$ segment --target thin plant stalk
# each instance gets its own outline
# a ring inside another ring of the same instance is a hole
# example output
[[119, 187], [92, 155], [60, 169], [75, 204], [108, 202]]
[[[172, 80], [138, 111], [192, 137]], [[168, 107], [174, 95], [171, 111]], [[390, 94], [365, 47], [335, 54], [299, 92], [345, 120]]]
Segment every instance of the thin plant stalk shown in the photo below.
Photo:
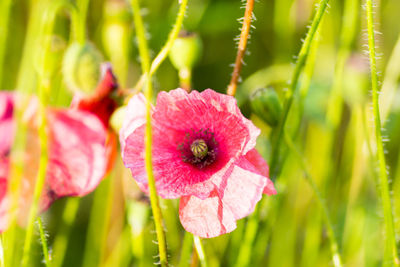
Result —
[[194, 240], [194, 246], [196, 249], [197, 254], [201, 265], [201, 267], [208, 267], [207, 259], [206, 256], [202, 242], [199, 236], [193, 236]]
[[46, 267], [49, 267], [50, 265], [50, 258], [49, 256], [47, 242], [41, 217], [39, 215], [37, 219], [37, 220], [39, 231], [42, 247], [43, 254], [45, 262]]
[[0, 88], [4, 87], [3, 82], [3, 78], [5, 77], [4, 72], [4, 60], [6, 52], [7, 41], [9, 25], [9, 20], [11, 8], [12, 0], [2, 0], [2, 2], [0, 5], [0, 13], [1, 11], [0, 20]]
[[[142, 64], [141, 65], [143, 74], [145, 78], [145, 83], [146, 109], [146, 121], [147, 119], [145, 135], [145, 164], [148, 180], [150, 198], [156, 231], [158, 243], [160, 262], [161, 267], [168, 266], [166, 237], [164, 232], [162, 214], [156, 188], [154, 174], [153, 176], [152, 161], [152, 139], [151, 116], [152, 83], [151, 82], [150, 60], [147, 42], [145, 35], [145, 31], [140, 11], [139, 0], [132, 0], [131, 3], [133, 9], [134, 21], [138, 43], [140, 56]], [[181, 6], [182, 7], [187, 1], [183, 0]], [[183, 21], [183, 15], [182, 16]]]
[[[149, 76], [153, 76], [161, 64], [165, 59], [168, 55], [172, 46], [177, 38], [182, 27], [183, 22], [188, 3], [188, 0], [180, 0], [180, 7], [176, 19], [176, 21], [168, 37], [167, 41], [163, 47], [154, 59], [151, 64], [149, 71]], [[133, 91], [136, 92], [142, 90], [143, 86], [145, 82], [148, 78], [144, 72], [134, 87]]]
[[77, 29], [76, 28], [77, 34], [77, 41], [81, 43], [83, 43], [86, 39], [86, 27], [87, 13], [89, 5], [90, 0], [78, 0], [77, 2], [77, 6], [79, 14], [79, 25]]
[[327, 229], [328, 235], [331, 245], [332, 260], [335, 267], [342, 267], [342, 262], [337, 241], [335, 235], [327, 206], [314, 180], [311, 176], [309, 172], [303, 156], [298, 150], [291, 139], [289, 135], [285, 132], [285, 139], [286, 143], [298, 160], [302, 168], [304, 173], [304, 177], [311, 187], [316, 197], [318, 202], [320, 205]]
[[393, 100], [395, 99], [395, 95], [397, 86], [397, 82], [400, 76], [400, 34], [399, 36], [388, 61], [388, 63], [385, 69], [385, 73], [384, 78], [382, 84], [381, 92], [379, 100], [380, 108], [381, 121], [383, 125], [386, 123], [390, 110], [393, 104]]
[[178, 74], [179, 76], [179, 81], [180, 87], [188, 92], [192, 91], [191, 90], [192, 85], [191, 84], [192, 74], [192, 70], [189, 68], [184, 68], [180, 69]]
[[[39, 210], [39, 202], [45, 182], [47, 165], [49, 156], [48, 153], [47, 126], [46, 109], [48, 94], [51, 89], [51, 81], [45, 77], [45, 73], [48, 68], [46, 58], [50, 49], [50, 39], [48, 39], [45, 44], [44, 48], [44, 54], [42, 59], [42, 63], [38, 79], [38, 94], [39, 98], [38, 115], [39, 121], [38, 132], [40, 148], [40, 152], [39, 167], [35, 184], [32, 204], [29, 210], [27, 229], [23, 249], [22, 266], [28, 266], [29, 262], [33, 236], [35, 218]], [[60, 1], [49, 8], [48, 13], [45, 13], [46, 18], [41, 28], [42, 36], [49, 36], [53, 31], [56, 14], [62, 8], [68, 8], [73, 14], [73, 6], [64, 1]]]
[[272, 150], [271, 175], [273, 179], [277, 176], [277, 172], [276, 168], [278, 164], [279, 160], [279, 151], [280, 145], [288, 116], [290, 110], [293, 102], [294, 96], [295, 91], [296, 91], [300, 75], [304, 67], [311, 48], [312, 42], [315, 36], [320, 24], [324, 14], [328, 6], [329, 0], [321, 0], [318, 6], [316, 13], [314, 17], [310, 28], [307, 34], [298, 56], [294, 71], [292, 77], [291, 83], [289, 89], [286, 94], [284, 107], [283, 114], [277, 133], [277, 138], [274, 146]]
[[107, 235], [107, 231], [109, 226], [113, 197], [112, 174], [103, 180], [96, 190], [90, 214], [89, 224], [87, 232], [84, 253], [85, 251], [82, 267], [88, 267], [102, 265], [106, 247]]
[[33, 202], [29, 210], [28, 224], [25, 239], [23, 250], [22, 267], [29, 266], [29, 261], [31, 253], [31, 249], [33, 236], [35, 218], [39, 210], [39, 202], [40, 198], [44, 185], [46, 176], [46, 172], [49, 155], [48, 154], [48, 145], [46, 127], [47, 127], [46, 112], [46, 96], [47, 85], [44, 85], [41, 77], [39, 80], [39, 100], [40, 100], [38, 112], [39, 118], [39, 126], [38, 130], [40, 147], [40, 153], [39, 168], [36, 180], [34, 189]]
[[184, 237], [183, 239], [181, 253], [180, 258], [179, 267], [183, 267], [191, 265], [190, 264], [190, 260], [193, 248], [193, 241], [194, 243], [193, 235], [190, 233], [185, 231]]
[[247, 43], [249, 36], [251, 27], [251, 23], [254, 17], [253, 12], [254, 4], [254, 0], [247, 0], [244, 18], [241, 31], [238, 49], [235, 61], [234, 69], [232, 75], [230, 83], [227, 89], [227, 94], [233, 96], [236, 94], [237, 86], [239, 79], [244, 56], [245, 54]]
[[53, 260], [51, 266], [56, 267], [62, 266], [65, 256], [66, 251], [68, 244], [69, 239], [69, 235], [71, 231], [72, 224], [76, 216], [79, 207], [80, 199], [78, 198], [69, 198], [64, 209], [62, 217], [62, 224], [59, 231], [55, 237], [53, 248], [53, 255], [54, 253]]
[[328, 121], [332, 126], [335, 131], [339, 123], [342, 112], [342, 101], [343, 103], [342, 95], [343, 79], [345, 67], [347, 61], [350, 55], [351, 51], [351, 46], [354, 40], [356, 34], [357, 22], [359, 6], [359, 0], [346, 0], [343, 14], [341, 32], [340, 43], [335, 70], [335, 77], [329, 99], [329, 102], [326, 116]]
[[[366, 0], [367, 29], [368, 33], [368, 39], [369, 55], [371, 74], [372, 98], [372, 103], [374, 122], [377, 151], [377, 158], [379, 169], [380, 192], [382, 200], [385, 227], [386, 237], [386, 245], [392, 261], [395, 266], [399, 266], [400, 262], [397, 251], [394, 226], [394, 222], [391, 199], [390, 195], [388, 175], [387, 171], [382, 138], [379, 103], [378, 89], [379, 91], [377, 68], [376, 60], [375, 41], [374, 23], [373, 14], [373, 0]], [[385, 253], [385, 259], [387, 254]]]
[[3, 267], [5, 266], [4, 259], [4, 255], [3, 240], [3, 235], [0, 235], [0, 266]]

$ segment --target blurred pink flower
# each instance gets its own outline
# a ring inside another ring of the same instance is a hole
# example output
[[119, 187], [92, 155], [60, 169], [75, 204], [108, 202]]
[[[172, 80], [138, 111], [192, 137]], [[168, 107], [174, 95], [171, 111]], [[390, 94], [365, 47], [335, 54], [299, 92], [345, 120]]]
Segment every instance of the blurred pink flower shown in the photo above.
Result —
[[[66, 196], [83, 196], [93, 191], [111, 168], [116, 152], [116, 138], [114, 133], [108, 129], [108, 121], [117, 104], [110, 96], [118, 86], [108, 64], [103, 77], [96, 90], [96, 94], [89, 99], [75, 98], [70, 109], [62, 109], [48, 108], [46, 113], [47, 119], [47, 125], [49, 157], [47, 168], [45, 185], [40, 202], [41, 211], [47, 209], [54, 200]], [[36, 98], [30, 98], [28, 106], [23, 113], [23, 122], [27, 127], [25, 150], [20, 153], [24, 166], [24, 171], [21, 183], [17, 214], [18, 222], [23, 225], [26, 223], [26, 217], [33, 198], [33, 192], [39, 164], [40, 149], [37, 131], [37, 102]], [[0, 232], [6, 230], [9, 220], [10, 196], [7, 192], [9, 173], [9, 155], [14, 138], [15, 124], [13, 113], [22, 96], [11, 93], [0, 92]]]
[[[153, 167], [158, 193], [163, 198], [181, 198], [179, 211], [181, 223], [186, 230], [200, 237], [213, 237], [233, 231], [236, 227], [236, 220], [243, 218], [253, 212], [256, 204], [261, 198], [263, 193], [271, 195], [276, 193], [273, 183], [268, 178], [268, 165], [255, 149], [256, 139], [261, 131], [241, 114], [234, 98], [208, 89], [201, 93], [194, 91], [189, 94], [184, 89], [177, 89], [169, 92], [161, 92], [158, 96], [156, 105], [152, 110], [153, 145], [152, 151], [153, 159]], [[145, 99], [143, 95], [136, 95], [129, 102], [123, 127], [120, 132], [120, 140], [123, 160], [126, 167], [130, 168], [133, 176], [143, 190], [147, 192], [147, 179], [144, 164]]]

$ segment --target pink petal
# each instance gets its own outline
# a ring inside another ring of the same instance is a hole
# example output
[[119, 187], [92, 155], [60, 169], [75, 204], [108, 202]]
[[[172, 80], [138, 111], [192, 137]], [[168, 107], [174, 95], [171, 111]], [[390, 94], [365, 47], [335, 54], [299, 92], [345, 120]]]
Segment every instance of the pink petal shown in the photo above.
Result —
[[245, 156], [245, 157], [253, 166], [254, 167], [248, 166], [247, 165], [247, 169], [254, 172], [258, 173], [266, 177], [267, 183], [264, 189], [264, 194], [271, 195], [277, 194], [277, 192], [274, 186], [272, 181], [269, 178], [269, 167], [267, 163], [256, 149], [251, 149]]
[[182, 197], [180, 201], [180, 206], [179, 213], [181, 222], [186, 231], [190, 232], [200, 237], [207, 238], [215, 237], [232, 231], [236, 228], [236, 222], [230, 210], [225, 208], [221, 200], [216, 191], [213, 191], [207, 199], [202, 200], [193, 196]]
[[50, 136], [49, 153], [49, 159], [47, 171], [47, 182], [49, 190], [48, 194], [58, 197], [69, 196], [82, 196], [92, 191], [100, 182], [106, 173], [107, 163], [107, 153], [105, 145], [107, 133], [101, 121], [95, 116], [87, 112], [75, 110], [54, 110], [48, 113], [48, 119], [50, 127], [49, 132]]
[[[212, 181], [209, 181], [211, 177], [223, 175], [225, 171], [221, 170], [226, 167], [229, 161], [236, 159], [253, 147], [260, 131], [248, 120], [243, 117], [238, 108], [234, 98], [208, 90], [201, 93], [194, 91], [190, 94], [180, 88], [167, 93], [163, 92], [159, 94], [152, 118], [153, 136], [153, 168], [156, 180], [156, 184], [159, 194], [165, 198], [175, 198], [186, 195], [194, 195], [204, 200], [214, 188]], [[136, 96], [129, 102], [126, 121], [120, 133], [123, 160], [126, 167], [130, 168], [133, 176], [139, 183], [146, 184], [147, 180], [144, 164], [144, 130], [145, 126], [144, 109], [144, 96]], [[214, 133], [218, 144], [218, 156], [216, 161], [206, 168], [200, 169], [182, 160], [178, 146], [184, 139], [185, 134], [193, 130], [208, 129]]]
[[213, 237], [233, 231], [236, 227], [236, 220], [243, 218], [253, 212], [256, 204], [261, 199], [263, 190], [267, 182], [265, 177], [245, 169], [250, 163], [246, 159], [242, 158], [227, 170], [226, 175], [229, 179], [224, 179], [225, 183], [220, 185], [209, 198], [202, 200], [192, 196], [188, 197], [182, 197], [180, 207], [180, 219], [183, 226], [186, 230], [201, 237]]

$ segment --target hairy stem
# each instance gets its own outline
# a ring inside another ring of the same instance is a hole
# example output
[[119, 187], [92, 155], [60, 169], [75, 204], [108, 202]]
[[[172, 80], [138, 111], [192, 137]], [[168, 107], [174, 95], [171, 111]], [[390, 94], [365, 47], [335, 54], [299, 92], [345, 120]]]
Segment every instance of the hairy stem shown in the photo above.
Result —
[[[161, 64], [165, 59], [167, 57], [170, 50], [173, 44], [177, 38], [182, 26], [188, 4], [188, 0], [180, 0], [180, 6], [174, 26], [169, 35], [166, 43], [152, 62], [149, 71], [149, 76], [153, 76]], [[136, 85], [134, 87], [134, 92], [140, 91], [142, 89], [146, 79], [146, 75], [147, 74], [143, 73]]]
[[234, 69], [232, 75], [230, 83], [227, 89], [227, 94], [233, 96], [236, 94], [237, 85], [239, 80], [241, 68], [243, 63], [243, 60], [245, 53], [251, 27], [251, 24], [253, 17], [254, 0], [247, 0], [244, 18], [241, 31], [238, 49], [235, 61]]
[[[48, 95], [52, 87], [51, 82], [44, 74], [48, 68], [46, 58], [48, 55], [50, 50], [51, 42], [48, 37], [45, 41], [43, 58], [41, 60], [42, 64], [40, 68], [38, 80], [38, 88], [39, 104], [38, 111], [39, 125], [38, 130], [40, 149], [39, 167], [34, 187], [34, 193], [31, 207], [29, 211], [27, 228], [23, 250], [22, 266], [28, 266], [29, 264], [30, 253], [34, 227], [35, 218], [39, 210], [39, 203], [43, 188], [45, 183], [48, 158], [49, 157], [48, 152], [47, 127], [46, 110]], [[46, 17], [41, 28], [41, 36], [44, 37], [49, 36], [53, 31], [56, 15], [61, 8], [67, 8], [73, 15], [74, 11], [74, 7], [68, 2], [64, 1], [60, 1], [54, 3], [49, 9], [47, 13], [45, 13]]]
[[48, 251], [47, 241], [46, 238], [42, 221], [40, 215], [37, 219], [37, 220], [39, 231], [42, 247], [43, 254], [45, 262], [46, 267], [49, 267], [50, 265], [50, 259]]
[[[139, 1], [137, 0], [132, 0], [131, 2], [133, 10], [135, 27], [136, 27], [136, 33], [138, 41], [139, 51], [142, 64], [141, 66], [144, 77], [146, 102], [146, 121], [147, 119], [145, 137], [145, 164], [148, 180], [150, 198], [158, 242], [160, 262], [161, 266], [168, 266], [166, 237], [164, 232], [162, 214], [156, 188], [154, 174], [153, 176], [152, 161], [152, 138], [151, 115], [152, 84], [151, 81], [150, 60], [147, 42], [145, 35], [145, 30], [140, 12]], [[187, 3], [187, 0], [182, 2], [183, 6], [183, 2]], [[164, 57], [168, 54], [166, 52]], [[183, 14], [182, 19], [183, 21]]]
[[305, 65], [305, 63], [310, 51], [312, 42], [319, 27], [321, 21], [326, 10], [328, 6], [329, 0], [321, 0], [318, 6], [316, 13], [314, 17], [310, 28], [307, 34], [298, 56], [297, 62], [293, 73], [291, 83], [289, 89], [286, 94], [283, 115], [282, 119], [281, 119], [277, 134], [277, 138], [274, 146], [272, 150], [271, 177], [274, 178], [277, 176], [277, 167], [279, 160], [279, 150], [283, 135], [284, 130], [288, 116], [290, 110], [293, 102], [294, 94], [296, 90], [298, 83], [300, 75]]
[[386, 246], [391, 256], [394, 265], [399, 267], [400, 261], [398, 257], [396, 243], [392, 207], [390, 195], [389, 184], [383, 145], [382, 138], [379, 104], [378, 87], [378, 78], [376, 60], [373, 12], [373, 0], [366, 0], [366, 8], [367, 22], [368, 38], [369, 54], [371, 74], [372, 98], [372, 103], [374, 120], [375, 134], [377, 149], [377, 158], [379, 169], [380, 192], [382, 200], [386, 237]]

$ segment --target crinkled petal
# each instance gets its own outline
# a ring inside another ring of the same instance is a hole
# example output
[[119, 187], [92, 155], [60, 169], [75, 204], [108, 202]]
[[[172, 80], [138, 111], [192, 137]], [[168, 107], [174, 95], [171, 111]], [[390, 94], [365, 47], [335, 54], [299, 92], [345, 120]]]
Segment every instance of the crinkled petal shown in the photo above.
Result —
[[137, 129], [142, 126], [146, 124], [146, 108], [145, 106], [146, 100], [143, 94], [139, 93], [131, 98], [126, 108], [124, 121], [119, 133], [122, 155], [123, 158], [126, 158], [124, 153], [125, 149], [125, 141], [129, 135], [130, 135]]
[[269, 167], [267, 163], [256, 149], [251, 149], [245, 156], [245, 158], [254, 166], [254, 170], [251, 166], [248, 166], [249, 170], [260, 174], [266, 177], [267, 183], [264, 189], [263, 193], [268, 195], [272, 195], [277, 194], [277, 192], [272, 181], [269, 178]]
[[203, 200], [193, 196], [182, 197], [180, 201], [179, 215], [181, 223], [185, 230], [194, 234], [200, 237], [207, 238], [215, 237], [232, 231], [236, 228], [236, 223], [233, 215], [230, 210], [225, 208], [216, 190], [209, 195], [209, 197]]
[[108, 161], [106, 148], [105, 146], [107, 133], [101, 121], [95, 116], [90, 113], [76, 110], [55, 110], [48, 113], [50, 141], [49, 148], [49, 161], [47, 171], [47, 184], [50, 195], [54, 194], [56, 197], [71, 196], [82, 196], [92, 191], [100, 182], [105, 175]]
[[225, 175], [230, 178], [223, 180], [224, 184], [217, 188], [210, 197], [204, 200], [199, 199], [193, 196], [186, 197], [182, 197], [180, 207], [180, 219], [183, 226], [186, 230], [201, 237], [213, 237], [233, 231], [236, 227], [236, 220], [243, 218], [253, 212], [256, 204], [261, 199], [263, 190], [267, 182], [264, 176], [258, 174], [243, 168], [250, 164], [246, 159], [242, 158], [230, 166]]

